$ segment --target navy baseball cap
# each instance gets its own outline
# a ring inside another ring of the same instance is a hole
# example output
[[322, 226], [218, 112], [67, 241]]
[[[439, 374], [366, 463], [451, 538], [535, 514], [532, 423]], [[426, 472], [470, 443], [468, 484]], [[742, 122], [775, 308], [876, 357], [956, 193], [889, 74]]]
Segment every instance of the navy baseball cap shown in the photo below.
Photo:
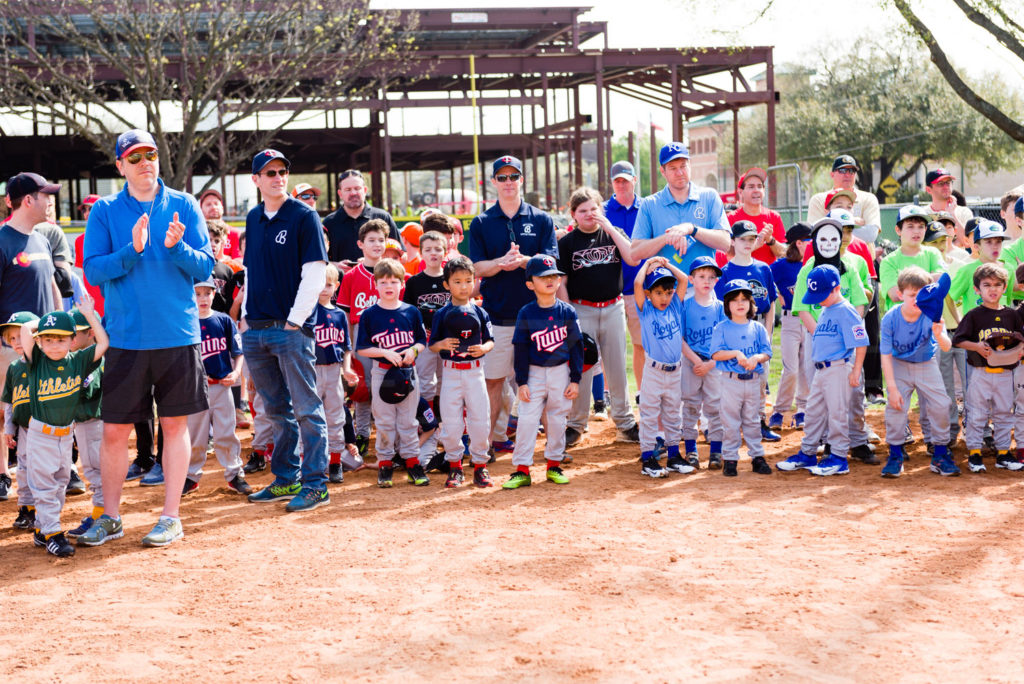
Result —
[[126, 155], [139, 148], [152, 149], [157, 149], [157, 145], [155, 140], [151, 134], [145, 131], [137, 129], [132, 129], [119, 135], [115, 144], [115, 159], [121, 159]]
[[746, 220], [740, 220], [731, 226], [732, 239], [736, 239], [748, 235], [752, 235], [756, 236], [758, 233], [757, 229], [753, 222]]
[[945, 225], [940, 221], [935, 221], [928, 223], [923, 240], [923, 243], [931, 243], [947, 236]]
[[522, 161], [515, 157], [509, 155], [505, 155], [495, 160], [492, 165], [492, 178], [498, 174], [499, 170], [505, 167], [511, 167], [517, 170], [521, 175], [523, 171]]
[[255, 155], [252, 162], [252, 175], [258, 175], [268, 163], [276, 159], [282, 161], [285, 165], [286, 170], [290, 168], [290, 161], [280, 152], [276, 150], [268, 148]]
[[199, 281], [194, 284], [194, 289], [202, 287], [208, 287], [213, 289], [216, 291], [217, 287], [214, 281], [211, 276], [204, 280], [203, 281]]
[[926, 174], [926, 186], [932, 186], [934, 183], [946, 180], [956, 180], [956, 177], [951, 174], [941, 167], [939, 167], [931, 171]]
[[810, 238], [812, 232], [812, 228], [807, 222], [797, 222], [790, 227], [786, 232], [785, 239], [787, 243], [792, 243], [798, 240], [806, 240]]
[[612, 181], [618, 178], [624, 178], [633, 179], [637, 175], [633, 166], [629, 161], [620, 161], [613, 164], [610, 172]]
[[539, 254], [530, 258], [527, 263], [525, 276], [528, 280], [533, 277], [537, 277], [553, 275], [565, 275], [565, 273], [559, 270], [554, 257], [544, 254]]
[[703, 255], [695, 258], [689, 266], [688, 275], [692, 275], [698, 268], [710, 268], [714, 269], [719, 277], [721, 277], [723, 273], [713, 257], [707, 255]]
[[670, 142], [661, 148], [659, 155], [659, 164], [662, 166], [673, 160], [681, 158], [689, 159], [690, 157], [688, 149], [682, 142]]
[[860, 169], [855, 159], [849, 155], [840, 155], [835, 158], [832, 167], [832, 171], [834, 172], [844, 168]]
[[927, 285], [918, 292], [916, 303], [921, 312], [933, 322], [938, 322], [941, 318], [945, 299], [949, 291], [951, 283], [950, 275], [943, 273], [936, 282]]
[[60, 184], [48, 182], [45, 178], [38, 174], [29, 172], [24, 172], [11, 177], [7, 182], [6, 195], [12, 202], [28, 195], [39, 192], [52, 195], [57, 194], [61, 188]]
[[724, 298], [730, 294], [736, 292], [746, 292], [752, 297], [752, 289], [749, 283], [746, 279], [733, 279], [726, 282], [723, 288], [722, 298]]
[[1014, 214], [1020, 214], [1024, 213], [1024, 195], [1015, 201], [1014, 208]]
[[807, 277], [807, 289], [802, 300], [804, 304], [813, 305], [819, 304], [829, 297], [835, 287], [840, 284], [840, 274], [837, 268], [829, 264], [825, 264], [812, 269]]
[[643, 290], [651, 290], [655, 285], [664, 280], [671, 280], [673, 285], [677, 285], [678, 280], [672, 272], [666, 268], [662, 267], [657, 267], [645, 275], [643, 286]]
[[398, 404], [409, 395], [413, 388], [413, 367], [391, 367], [385, 373], [378, 390], [381, 400], [389, 404]]

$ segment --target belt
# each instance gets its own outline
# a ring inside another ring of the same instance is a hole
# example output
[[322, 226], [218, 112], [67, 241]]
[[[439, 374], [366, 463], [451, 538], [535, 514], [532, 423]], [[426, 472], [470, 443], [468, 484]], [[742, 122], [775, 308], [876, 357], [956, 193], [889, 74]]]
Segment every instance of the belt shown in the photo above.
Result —
[[29, 423], [29, 427], [37, 430], [46, 435], [57, 437], [63, 437], [71, 434], [74, 426], [73, 425], [63, 426], [53, 426], [33, 418]]
[[740, 373], [730, 372], [729, 377], [740, 380], [750, 380], [755, 377], [755, 373], [751, 372], [744, 373]]
[[670, 364], [661, 363], [653, 360], [649, 363], [651, 367], [665, 372], [671, 372], [676, 370], [680, 367], [680, 363]]
[[249, 328], [255, 330], [260, 330], [275, 327], [282, 328], [289, 323], [285, 320], [266, 319], [268, 320], [252, 320], [246, 319], [246, 322]]
[[986, 373], [997, 374], [1010, 370], [1006, 368], [1000, 367], [993, 367], [985, 366], [984, 369]]
[[614, 305], [623, 299], [622, 294], [613, 299], [601, 302], [596, 302], [580, 299], [571, 299], [570, 303], [578, 304], [595, 308], [605, 308]]
[[458, 362], [447, 360], [443, 360], [443, 366], [457, 370], [467, 370], [480, 367], [481, 363], [479, 360], [476, 360], [464, 362]]
[[696, 355], [704, 362], [710, 361], [712, 359], [708, 356], [706, 356], [702, 354], [695, 352]]
[[834, 365], [844, 364], [848, 362], [850, 358], [844, 358], [846, 359], [832, 361], [816, 362], [814, 364], [815, 369], [821, 370], [822, 369], [828, 368]]
[[215, 385], [220, 384], [222, 378], [220, 379], [209, 378], [208, 376], [208, 385]]
[[377, 367], [381, 369], [388, 370], [394, 367], [396, 367], [391, 364], [386, 362], [377, 362]]

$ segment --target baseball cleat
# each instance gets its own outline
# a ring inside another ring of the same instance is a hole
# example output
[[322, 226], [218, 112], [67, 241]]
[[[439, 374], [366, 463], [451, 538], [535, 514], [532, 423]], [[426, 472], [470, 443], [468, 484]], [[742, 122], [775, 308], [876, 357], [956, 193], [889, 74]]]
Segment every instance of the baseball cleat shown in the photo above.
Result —
[[848, 462], [846, 458], [831, 455], [824, 459], [816, 466], [809, 468], [811, 473], [820, 476], [844, 475], [849, 473]]
[[642, 463], [641, 474], [653, 478], [663, 478], [668, 476], [668, 472], [665, 468], [661, 466], [659, 461], [655, 458], [644, 459]]
[[790, 472], [802, 469], [809, 469], [817, 466], [818, 461], [815, 456], [804, 454], [802, 451], [782, 461], [776, 463], [776, 468], [781, 471]]

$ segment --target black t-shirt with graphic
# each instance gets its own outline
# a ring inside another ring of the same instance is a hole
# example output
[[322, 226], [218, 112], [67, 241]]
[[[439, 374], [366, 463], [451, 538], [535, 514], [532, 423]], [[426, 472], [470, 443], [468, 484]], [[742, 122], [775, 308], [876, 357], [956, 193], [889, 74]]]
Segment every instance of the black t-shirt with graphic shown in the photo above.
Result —
[[567, 234], [558, 241], [559, 258], [558, 263], [559, 269], [566, 273], [566, 285], [570, 299], [579, 299], [596, 302], [603, 302], [615, 299], [622, 294], [622, 279], [621, 256], [617, 247], [611, 237], [602, 229], [588, 234], [576, 229]]

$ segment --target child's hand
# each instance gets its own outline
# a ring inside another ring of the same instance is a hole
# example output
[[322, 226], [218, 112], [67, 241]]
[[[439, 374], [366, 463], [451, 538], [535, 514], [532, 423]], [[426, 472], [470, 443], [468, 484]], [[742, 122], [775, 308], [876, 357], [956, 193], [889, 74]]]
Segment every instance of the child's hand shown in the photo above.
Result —
[[715, 363], [712, 359], [709, 361], [701, 361], [693, 365], [694, 374], [698, 377], [703, 377], [708, 373], [710, 369], [714, 367]]
[[88, 318], [91, 315], [95, 313], [94, 300], [87, 292], [83, 291], [78, 304], [79, 311]]
[[745, 358], [740, 364], [743, 368], [749, 371], [753, 371], [757, 367], [758, 363], [749, 358]]
[[992, 348], [985, 342], [981, 342], [979, 350], [978, 348], [978, 353], [987, 359], [993, 352]]
[[520, 402], [530, 402], [530, 395], [529, 386], [525, 384], [519, 387], [518, 393], [518, 397]]
[[389, 350], [384, 350], [384, 354], [383, 359], [395, 367], [403, 365], [403, 357], [396, 352]]
[[5, 434], [6, 442], [8, 449], [15, 449], [17, 445], [16, 440], [14, 436], [9, 434]]
[[889, 407], [897, 411], [903, 411], [903, 400], [896, 386], [891, 386], [886, 388], [886, 391]]
[[647, 260], [651, 265], [651, 269], [659, 267], [663, 267], [667, 265], [667, 259], [662, 256], [654, 256]]
[[414, 348], [410, 347], [404, 351], [401, 355], [401, 365], [409, 366], [415, 364], [417, 354]]
[[442, 340], [441, 343], [443, 345], [442, 349], [449, 351], [456, 351], [459, 345], [459, 338], [450, 337]]
[[343, 377], [344, 381], [351, 385], [357, 385], [359, 381], [359, 377], [358, 374], [351, 370], [343, 372]]
[[937, 338], [941, 336], [945, 330], [945, 325], [943, 319], [941, 319], [938, 321], [933, 323], [932, 328], [933, 335]]
[[470, 356], [476, 358], [480, 357], [484, 355], [483, 345], [478, 344], [476, 345], [472, 345], [468, 347], [467, 352]]
[[237, 382], [239, 375], [239, 371], [232, 371], [227, 375], [219, 381], [219, 384], [227, 386], [233, 386]]
[[570, 382], [566, 389], [564, 393], [565, 398], [572, 400], [576, 399], [579, 391], [578, 387], [578, 383]]
[[860, 383], [860, 379], [861, 371], [852, 371], [848, 377], [849, 385], [854, 388], [858, 387]]

